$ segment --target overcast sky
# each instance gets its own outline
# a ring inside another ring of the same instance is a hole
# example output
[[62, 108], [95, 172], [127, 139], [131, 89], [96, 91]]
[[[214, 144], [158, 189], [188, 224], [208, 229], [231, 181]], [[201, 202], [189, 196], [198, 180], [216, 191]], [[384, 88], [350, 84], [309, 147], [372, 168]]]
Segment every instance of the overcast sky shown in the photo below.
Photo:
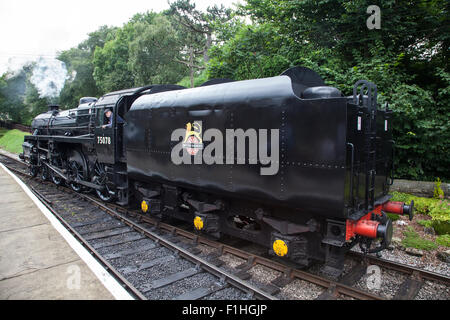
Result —
[[[121, 26], [129, 20], [135, 13], [144, 12], [151, 10], [159, 12], [169, 7], [167, 0], [128, 0], [124, 1], [108, 0], [0, 0], [0, 75], [7, 70], [8, 65], [13, 68], [27, 60], [33, 60], [40, 56], [49, 57], [55, 56], [56, 52], [68, 49], [77, 45], [82, 41], [87, 38], [87, 34], [96, 30], [102, 25], [115, 26]], [[230, 7], [239, 0], [195, 0], [196, 7], [203, 10], [210, 5], [223, 3], [226, 7]]]

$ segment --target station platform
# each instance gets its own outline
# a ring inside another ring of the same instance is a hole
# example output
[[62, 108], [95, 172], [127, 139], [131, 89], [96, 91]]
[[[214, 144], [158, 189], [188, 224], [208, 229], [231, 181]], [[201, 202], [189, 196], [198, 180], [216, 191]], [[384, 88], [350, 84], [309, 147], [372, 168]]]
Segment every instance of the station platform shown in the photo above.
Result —
[[13, 176], [10, 171], [0, 164], [0, 299], [43, 300], [94, 300], [133, 299], [120, 285], [61, 224], [51, 213], [17, 177]]

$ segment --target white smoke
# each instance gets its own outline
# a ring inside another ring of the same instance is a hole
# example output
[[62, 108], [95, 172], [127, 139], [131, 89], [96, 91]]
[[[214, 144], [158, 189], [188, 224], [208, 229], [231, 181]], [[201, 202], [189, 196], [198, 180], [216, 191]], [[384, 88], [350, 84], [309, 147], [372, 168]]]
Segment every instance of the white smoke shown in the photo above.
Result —
[[0, 75], [2, 75], [6, 73], [6, 79], [9, 79], [14, 77], [18, 75], [22, 70], [22, 69], [26, 64], [31, 62], [29, 58], [27, 57], [8, 57], [10, 58], [6, 58], [6, 61], [2, 61], [2, 64], [0, 64]]
[[66, 79], [71, 78], [68, 74], [67, 69], [64, 63], [58, 60], [53, 58], [49, 58], [39, 57], [33, 69], [32, 75], [30, 81], [34, 84], [37, 89], [39, 93], [40, 97], [54, 97], [58, 96], [64, 85]]

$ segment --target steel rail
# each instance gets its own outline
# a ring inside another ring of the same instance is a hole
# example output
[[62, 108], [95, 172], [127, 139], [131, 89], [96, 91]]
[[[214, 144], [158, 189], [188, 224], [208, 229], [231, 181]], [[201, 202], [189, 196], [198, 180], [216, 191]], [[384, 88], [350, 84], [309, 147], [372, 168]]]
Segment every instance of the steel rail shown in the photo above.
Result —
[[49, 201], [38, 191], [32, 186], [28, 184], [28, 186], [33, 193], [43, 204], [63, 225], [94, 257], [102, 263], [107, 271], [112, 274], [114, 278], [121, 283], [123, 287], [127, 289], [136, 298], [142, 300], [147, 300], [147, 298], [141, 293], [127, 280], [106, 260], [72, 227], [67, 223], [51, 205], [51, 201]]
[[[116, 217], [134, 228], [133, 225], [139, 228], [142, 228], [141, 232], [148, 233], [151, 238], [154, 236], [158, 238], [160, 243], [164, 243], [166, 240], [158, 235], [140, 226], [120, 213], [132, 216], [137, 216], [139, 220], [151, 224], [169, 232], [216, 249], [222, 253], [228, 253], [248, 261], [252, 261], [252, 265], [261, 265], [280, 272], [284, 274], [287, 278], [304, 280], [333, 291], [336, 294], [342, 294], [356, 299], [373, 300], [384, 300], [384, 298], [346, 285], [302, 270], [294, 269], [283, 264], [236, 248], [207, 238], [205, 237], [159, 221], [159, 220], [146, 216], [142, 216], [136, 211], [130, 210], [114, 204], [104, 204], [89, 196], [77, 193], [77, 195], [97, 205], [107, 212], [113, 212]], [[367, 262], [410, 275], [415, 274], [419, 274], [421, 278], [450, 285], [450, 277], [440, 274], [387, 260], [350, 251], [349, 255], [366, 261]], [[178, 246], [171, 242], [170, 248], [179, 252], [188, 259], [199, 259], [195, 255], [184, 249], [178, 250]], [[243, 282], [232, 274], [233, 277], [227, 279], [234, 284]], [[72, 190], [58, 186], [58, 188], [68, 192], [73, 192]], [[20, 161], [2, 154], [2, 155], [22, 164], [27, 165]], [[207, 264], [211, 265], [215, 269], [220, 269], [204, 260]], [[204, 268], [209, 268], [206, 264]]]
[[[359, 300], [384, 300], [384, 298], [359, 289], [353, 288], [335, 281], [297, 269], [288, 268], [282, 264], [244, 251], [206, 238], [148, 217], [141, 216], [140, 220], [154, 225], [160, 228], [171, 232], [175, 235], [179, 235], [192, 240], [196, 239], [197, 242], [218, 249], [224, 253], [228, 253], [244, 259], [253, 258], [253, 265], [258, 264], [283, 273], [290, 279], [295, 278], [309, 282], [325, 288], [327, 290], [333, 290], [335, 294], [343, 294]], [[104, 211], [110, 214], [136, 230], [157, 241], [161, 244], [178, 252], [186, 258], [195, 263], [201, 264], [203, 268], [224, 278], [231, 284], [247, 292], [252, 292], [257, 298], [268, 299], [277, 299], [271, 295], [232, 274], [228, 273], [205, 260], [200, 258], [151, 231], [140, 226], [123, 215], [117, 209], [127, 214], [137, 215], [137, 213], [116, 205], [111, 205], [114, 209], [85, 194], [77, 193], [75, 194], [81, 198], [91, 202]], [[70, 193], [75, 193], [73, 190], [57, 185], [57, 189]], [[27, 174], [18, 170], [13, 170], [19, 172], [22, 176]], [[13, 159], [16, 163], [18, 160]]]
[[[143, 216], [141, 220], [152, 224], [173, 234], [181, 236], [216, 249], [223, 253], [228, 253], [248, 261], [252, 261], [252, 265], [261, 265], [284, 274], [291, 279], [295, 279], [295, 278], [306, 281], [333, 291], [337, 294], [343, 294], [359, 300], [384, 300], [384, 298], [362, 290], [348, 286], [344, 284], [301, 270], [288, 267], [281, 263], [259, 256], [225, 244], [208, 239], [205, 237], [198, 235], [177, 227], [158, 221], [158, 220]], [[120, 207], [120, 208], [128, 213], [136, 214], [136, 213]]]
[[82, 194], [78, 195], [91, 202], [109, 214], [123, 222], [142, 234], [152, 239], [162, 245], [172, 250], [177, 252], [182, 256], [192, 262], [199, 265], [204, 269], [222, 279], [244, 291], [254, 294], [259, 299], [277, 300], [277, 298], [267, 293], [248, 282], [242, 280], [236, 276], [214, 265], [172, 242], [150, 230], [134, 222], [117, 211], [110, 208], [89, 196]]
[[385, 268], [400, 272], [405, 274], [412, 275], [419, 275], [423, 279], [442, 283], [450, 287], [450, 277], [445, 275], [411, 266], [380, 258], [373, 256], [368, 255], [364, 255], [358, 252], [350, 251], [349, 254], [350, 256], [358, 258], [362, 260], [366, 260], [368, 263], [381, 266]]
[[[178, 253], [179, 255], [201, 267], [201, 268], [245, 292], [249, 293], [259, 299], [277, 300], [277, 298], [267, 293], [248, 282], [242, 280], [238, 277], [214, 265], [159, 235], [135, 223], [118, 212], [109, 208], [102, 203], [91, 197], [86, 195], [77, 193], [76, 195], [85, 200], [89, 201], [107, 213], [131, 227], [138, 232], [148, 237], [162, 245]], [[51, 212], [89, 251], [92, 254], [105, 265], [107, 269], [139, 299], [146, 300], [145, 296], [140, 292], [130, 283], [107, 261], [73, 228], [53, 209], [48, 199], [32, 186], [28, 185], [31, 190], [38, 198]], [[57, 190], [72, 192], [72, 190], [63, 187], [57, 186]], [[11, 167], [7, 166], [10, 169], [22, 175], [27, 174]]]
[[[53, 203], [32, 186], [29, 183], [28, 186], [32, 192], [41, 202], [58, 220], [98, 261], [104, 266], [106, 270], [110, 272], [116, 280], [123, 284], [122, 286], [130, 291], [135, 298], [142, 300], [147, 300], [147, 298], [141, 293], [127, 280], [106, 260], [71, 226], [67, 223], [55, 209], [50, 205]], [[5, 165], [8, 169], [26, 177], [26, 173], [11, 167], [7, 165]], [[12, 159], [16, 161], [18, 160]]]

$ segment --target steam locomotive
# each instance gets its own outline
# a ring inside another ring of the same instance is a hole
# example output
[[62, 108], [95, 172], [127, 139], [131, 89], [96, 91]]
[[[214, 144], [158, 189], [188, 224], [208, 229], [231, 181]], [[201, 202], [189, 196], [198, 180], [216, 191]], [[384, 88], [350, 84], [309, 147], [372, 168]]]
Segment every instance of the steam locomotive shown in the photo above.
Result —
[[[241, 81], [222, 79], [211, 80], [196, 88], [189, 89], [175, 85], [153, 85], [108, 93], [100, 98], [82, 98], [77, 109], [60, 111], [58, 106], [50, 106], [49, 111], [36, 117], [32, 123], [33, 134], [25, 137], [21, 157], [28, 164], [31, 175], [51, 180], [58, 185], [64, 183], [77, 192], [93, 191], [104, 201], [116, 201], [119, 205], [140, 207], [142, 214], [160, 218], [170, 217], [191, 222], [196, 230], [217, 238], [225, 234], [251, 241], [268, 247], [271, 254], [286, 258], [303, 265], [320, 262], [328, 273], [340, 273], [346, 252], [357, 243], [364, 252], [379, 252], [388, 246], [392, 237], [393, 227], [385, 212], [407, 214], [412, 218], [413, 204], [391, 202], [388, 193], [392, 181], [394, 144], [391, 131], [391, 112], [386, 104], [384, 110], [378, 107], [376, 85], [363, 79], [354, 84], [353, 95], [345, 96], [336, 88], [327, 86], [315, 71], [302, 67], [294, 67], [275, 77]], [[105, 110], [112, 110], [112, 118], [105, 118]]]

